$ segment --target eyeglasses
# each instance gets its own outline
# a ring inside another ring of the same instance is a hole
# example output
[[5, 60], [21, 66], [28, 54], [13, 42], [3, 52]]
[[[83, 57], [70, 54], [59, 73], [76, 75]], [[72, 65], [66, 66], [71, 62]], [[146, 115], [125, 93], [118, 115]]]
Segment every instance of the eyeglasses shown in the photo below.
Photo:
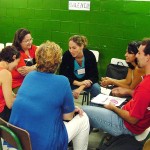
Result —
[[33, 42], [33, 38], [31, 38], [31, 39], [23, 41], [22, 42], [26, 44]]

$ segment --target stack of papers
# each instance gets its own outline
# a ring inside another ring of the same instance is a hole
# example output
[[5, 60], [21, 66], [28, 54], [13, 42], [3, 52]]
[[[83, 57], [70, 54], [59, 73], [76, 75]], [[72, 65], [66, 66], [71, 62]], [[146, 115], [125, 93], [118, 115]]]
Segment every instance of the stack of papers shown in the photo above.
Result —
[[105, 104], [109, 104], [111, 101], [114, 105], [119, 106], [125, 101], [126, 101], [126, 98], [122, 98], [118, 97], [110, 96], [102, 94], [100, 94], [98, 95], [91, 100], [92, 103], [103, 105]]

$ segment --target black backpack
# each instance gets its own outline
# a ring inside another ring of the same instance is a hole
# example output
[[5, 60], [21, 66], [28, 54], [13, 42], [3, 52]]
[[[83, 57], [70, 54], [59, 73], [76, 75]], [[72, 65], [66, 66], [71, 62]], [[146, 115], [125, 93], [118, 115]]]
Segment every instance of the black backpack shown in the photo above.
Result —
[[116, 137], [112, 136], [107, 142], [104, 142], [99, 148], [99, 150], [142, 150], [143, 146], [143, 143], [138, 141], [133, 137], [135, 136], [127, 135], [121, 135]]

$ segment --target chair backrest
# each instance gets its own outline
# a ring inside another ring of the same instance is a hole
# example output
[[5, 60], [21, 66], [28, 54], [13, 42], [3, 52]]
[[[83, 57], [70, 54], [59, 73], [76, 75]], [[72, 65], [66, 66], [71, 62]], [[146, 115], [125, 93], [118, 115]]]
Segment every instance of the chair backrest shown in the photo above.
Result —
[[4, 44], [2, 43], [0, 43], [0, 51], [4, 48]]
[[12, 43], [8, 42], [7, 41], [6, 46], [12, 46]]
[[138, 141], [142, 141], [146, 139], [147, 141], [147, 138], [150, 138], [150, 127], [148, 128], [144, 131], [144, 132], [140, 134], [135, 136], [135, 139]]
[[99, 60], [99, 51], [95, 50], [91, 50], [89, 51], [93, 52], [94, 56], [95, 54], [96, 62], [100, 61]]
[[1, 118], [0, 119], [0, 137], [4, 139], [9, 144], [15, 148], [17, 148], [19, 150], [32, 150], [31, 145], [29, 133], [27, 131], [13, 125], [5, 121]]

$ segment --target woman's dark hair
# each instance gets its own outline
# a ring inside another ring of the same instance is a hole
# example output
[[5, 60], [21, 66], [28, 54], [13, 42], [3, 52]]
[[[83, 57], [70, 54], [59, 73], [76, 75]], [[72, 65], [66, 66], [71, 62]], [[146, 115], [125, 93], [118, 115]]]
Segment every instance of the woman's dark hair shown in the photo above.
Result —
[[[141, 43], [141, 41], [134, 41], [130, 43], [129, 42], [127, 50], [129, 54], [135, 54], [135, 56], [138, 52], [138, 49]], [[129, 68], [133, 70], [136, 68], [130, 63], [128, 63]], [[137, 59], [135, 59], [135, 63], [137, 64]]]
[[22, 48], [20, 44], [24, 38], [27, 34], [31, 34], [30, 31], [24, 28], [20, 28], [20, 29], [16, 31], [13, 41], [13, 44], [12, 45], [16, 47], [18, 51], [19, 49], [19, 51], [22, 50]]
[[14, 57], [13, 57], [15, 54], [16, 58], [16, 59], [20, 58], [20, 52], [15, 48], [17, 47], [12, 46], [8, 46], [3, 49], [2, 50], [0, 53], [0, 61], [5, 61], [9, 63], [13, 62], [14, 61]]

